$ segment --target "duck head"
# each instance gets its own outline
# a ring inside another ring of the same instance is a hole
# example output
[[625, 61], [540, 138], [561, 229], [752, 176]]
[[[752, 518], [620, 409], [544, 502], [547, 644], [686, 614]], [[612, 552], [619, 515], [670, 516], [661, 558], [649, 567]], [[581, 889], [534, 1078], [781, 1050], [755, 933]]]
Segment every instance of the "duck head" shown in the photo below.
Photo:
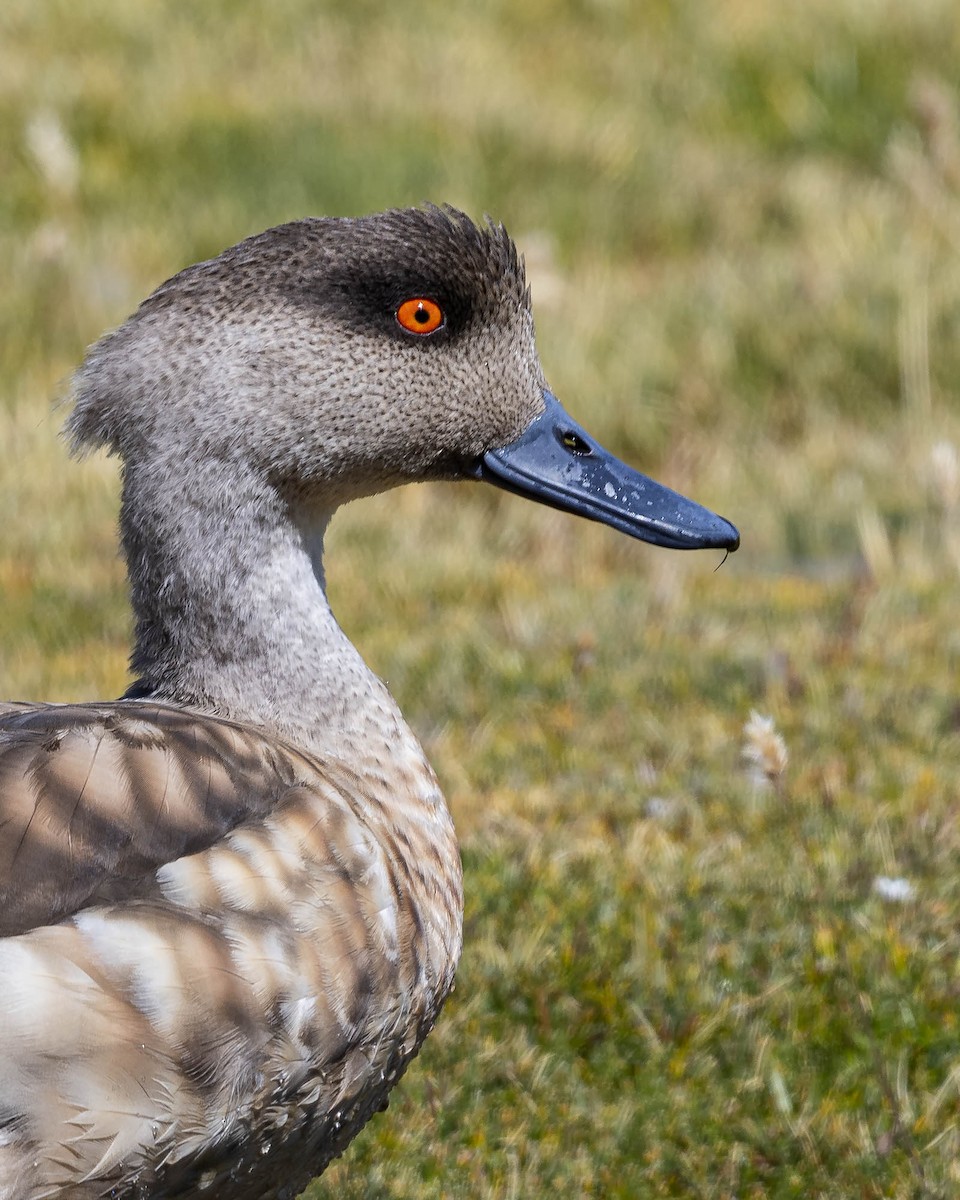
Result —
[[72, 430], [76, 444], [105, 444], [123, 457], [126, 471], [161, 460], [168, 475], [201, 461], [229, 484], [231, 470], [240, 465], [288, 498], [330, 509], [352, 498], [416, 479], [479, 479], [669, 548], [736, 548], [740, 538], [730, 523], [619, 462], [571, 418], [547, 388], [535, 346], [530, 300], [520, 256], [502, 226], [477, 226], [457, 210], [432, 208], [392, 211], [356, 219], [308, 219], [273, 228], [183, 271], [161, 286], [121, 328], [94, 346], [78, 376]]

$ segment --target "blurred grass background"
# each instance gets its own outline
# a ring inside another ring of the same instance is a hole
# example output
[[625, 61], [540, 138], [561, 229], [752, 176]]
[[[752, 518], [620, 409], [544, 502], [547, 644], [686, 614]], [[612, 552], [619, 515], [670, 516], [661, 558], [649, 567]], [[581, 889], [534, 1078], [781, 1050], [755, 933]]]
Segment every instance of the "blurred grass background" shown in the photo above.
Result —
[[280, 0], [3, 1], [0, 16], [0, 674], [4, 696], [61, 700], [116, 695], [124, 688], [129, 619], [115, 540], [116, 466], [103, 458], [67, 466], [52, 405], [88, 344], [173, 271], [266, 226], [307, 214], [362, 212], [434, 199], [503, 220], [526, 252], [546, 373], [568, 408], [617, 452], [735, 520], [744, 548], [717, 573], [712, 556], [668, 554], [482, 488], [415, 488], [341, 513], [330, 536], [329, 579], [340, 620], [393, 690], [436, 764], [463, 836], [467, 895], [466, 948], [456, 994], [392, 1104], [309, 1195], [376, 1198], [591, 1196], [804, 1197], [954, 1196], [960, 1187], [960, 878], [960, 630], [960, 412], [960, 11], [953, 0], [809, 0], [805, 3], [582, 0], [407, 5]]

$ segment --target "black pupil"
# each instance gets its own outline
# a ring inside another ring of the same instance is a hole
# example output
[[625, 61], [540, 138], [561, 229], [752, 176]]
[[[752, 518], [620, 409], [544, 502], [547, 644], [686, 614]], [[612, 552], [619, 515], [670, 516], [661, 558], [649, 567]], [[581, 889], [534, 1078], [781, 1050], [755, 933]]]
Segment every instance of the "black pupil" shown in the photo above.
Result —
[[427, 309], [423, 304], [419, 304], [415, 312], [414, 318], [420, 325], [428, 323], [430, 315]]

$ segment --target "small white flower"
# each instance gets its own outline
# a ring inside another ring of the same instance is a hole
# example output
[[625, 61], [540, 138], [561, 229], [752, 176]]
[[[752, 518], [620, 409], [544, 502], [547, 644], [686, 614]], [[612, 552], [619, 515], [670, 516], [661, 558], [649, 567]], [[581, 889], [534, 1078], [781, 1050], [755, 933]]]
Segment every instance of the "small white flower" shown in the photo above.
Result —
[[665, 820], [673, 816], [676, 810], [676, 803], [661, 796], [653, 796], [647, 800], [645, 807], [645, 814], [647, 818]]
[[748, 765], [748, 774], [755, 786], [762, 787], [776, 783], [785, 771], [788, 761], [788, 752], [783, 738], [775, 729], [773, 718], [764, 716], [753, 710], [743, 730], [744, 742], [742, 754]]
[[873, 882], [873, 891], [883, 899], [894, 902], [907, 902], [915, 897], [915, 889], [913, 884], [905, 878], [894, 878], [883, 876], [877, 876]]

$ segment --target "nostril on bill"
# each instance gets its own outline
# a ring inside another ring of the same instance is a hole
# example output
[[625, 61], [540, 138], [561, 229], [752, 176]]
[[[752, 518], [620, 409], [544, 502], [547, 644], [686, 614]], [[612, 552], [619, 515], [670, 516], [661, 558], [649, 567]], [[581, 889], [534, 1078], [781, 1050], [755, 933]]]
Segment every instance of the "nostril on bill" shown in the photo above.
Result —
[[585, 440], [572, 430], [557, 429], [557, 438], [561, 445], [571, 453], [580, 456], [588, 456], [593, 453], [592, 448]]

